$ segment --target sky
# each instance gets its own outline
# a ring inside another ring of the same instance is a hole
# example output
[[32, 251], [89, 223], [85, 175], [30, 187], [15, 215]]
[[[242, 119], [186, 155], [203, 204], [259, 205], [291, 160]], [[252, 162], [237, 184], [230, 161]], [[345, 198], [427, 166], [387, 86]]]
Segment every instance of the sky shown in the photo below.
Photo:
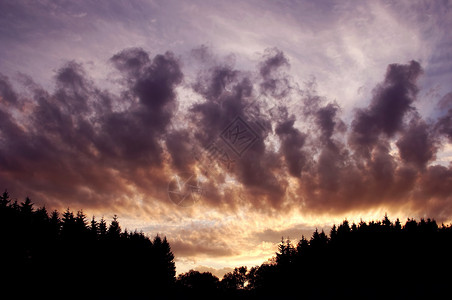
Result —
[[315, 228], [326, 229], [346, 218], [355, 222], [381, 219], [386, 212], [393, 219], [430, 217], [445, 223], [452, 222], [452, 32], [452, 1], [22, 1], [1, 0], [0, 5], [0, 188], [5, 188], [19, 200], [26, 196], [49, 209], [83, 209], [88, 215], [110, 219], [116, 213], [123, 228], [140, 230], [150, 235], [166, 235], [175, 254], [178, 274], [193, 269], [211, 272], [219, 276], [236, 266], [261, 264], [273, 255], [282, 236], [297, 240], [303, 235], [309, 237]]

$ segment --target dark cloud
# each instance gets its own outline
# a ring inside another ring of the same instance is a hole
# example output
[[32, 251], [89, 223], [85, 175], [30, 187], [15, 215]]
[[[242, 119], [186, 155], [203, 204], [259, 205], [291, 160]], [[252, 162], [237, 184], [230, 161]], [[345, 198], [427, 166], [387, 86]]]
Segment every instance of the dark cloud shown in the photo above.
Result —
[[402, 129], [404, 118], [408, 112], [414, 110], [412, 105], [418, 92], [416, 82], [422, 71], [419, 63], [415, 61], [411, 61], [408, 65], [393, 64], [388, 66], [384, 81], [373, 90], [374, 95], [368, 108], [358, 110], [352, 124], [352, 129], [349, 142], [352, 148], [356, 151], [366, 156], [370, 154], [371, 149], [378, 141], [380, 134], [385, 134], [386, 137], [393, 137], [395, 133]]
[[146, 52], [141, 49], [132, 48], [123, 51], [112, 57], [111, 61], [124, 75], [127, 90], [122, 94], [130, 96], [130, 107], [122, 111], [114, 111], [101, 116], [100, 124], [101, 128], [96, 146], [112, 160], [118, 160], [125, 159], [128, 165], [141, 166], [141, 167], [161, 165], [163, 149], [160, 142], [166, 132], [177, 105], [175, 98], [174, 88], [181, 82], [183, 76], [178, 62], [172, 53], [157, 55], [151, 60]]
[[[319, 130], [317, 134], [309, 134], [307, 144], [315, 147], [306, 147], [308, 157], [318, 157], [312, 161], [312, 167], [299, 179], [300, 193], [304, 196], [302, 201], [303, 209], [320, 213], [356, 210], [383, 205], [387, 207], [396, 207], [402, 203], [412, 203], [415, 209], [429, 208], [428, 202], [417, 202], [421, 195], [424, 200], [429, 199], [433, 193], [429, 190], [431, 182], [430, 178], [435, 167], [428, 167], [434, 159], [439, 146], [438, 132], [442, 132], [441, 121], [446, 120], [447, 114], [432, 126], [419, 116], [414, 105], [418, 91], [417, 80], [422, 73], [420, 65], [413, 61], [406, 65], [389, 65], [383, 82], [376, 87], [368, 107], [357, 110], [351, 124], [351, 130], [346, 132], [344, 122], [337, 117], [339, 107], [333, 103], [321, 107], [322, 100], [309, 91], [305, 94], [308, 99], [304, 116], [313, 121]], [[341, 142], [341, 137], [345, 133], [348, 139], [349, 148]], [[441, 185], [441, 190], [446, 191], [443, 197], [447, 198], [449, 189]], [[440, 167], [445, 173], [449, 168]]]
[[426, 172], [420, 178], [418, 182], [418, 187], [415, 191], [415, 203], [414, 207], [420, 214], [429, 215], [434, 215], [436, 219], [443, 220], [449, 220], [452, 212], [452, 207], [451, 203], [452, 199], [452, 192], [451, 188], [452, 180], [452, 170], [450, 166], [446, 167], [438, 165], [428, 167]]
[[[194, 90], [203, 96], [206, 100], [192, 106], [190, 110], [193, 127], [195, 131], [194, 136], [197, 145], [204, 149], [213, 142], [226, 153], [229, 159], [236, 161], [232, 168], [222, 169], [221, 173], [215, 176], [214, 172], [210, 172], [217, 184], [224, 184], [224, 173], [231, 172], [246, 187], [242, 195], [250, 202], [260, 206], [266, 203], [274, 205], [281, 202], [284, 192], [284, 188], [276, 178], [272, 171], [280, 167], [277, 155], [266, 150], [265, 140], [271, 130], [270, 121], [257, 111], [250, 113], [247, 109], [254, 101], [252, 96], [256, 93], [252, 80], [248, 75], [238, 71], [231, 66], [213, 66], [209, 67], [210, 72], [202, 74], [206, 77], [199, 77], [194, 86]], [[237, 117], [244, 121], [258, 137], [255, 143], [240, 158], [221, 140], [220, 135]], [[219, 194], [214, 194], [212, 198], [216, 198]], [[214, 204], [219, 203], [217, 198]], [[231, 201], [222, 201], [227, 204]]]
[[442, 166], [437, 165], [429, 167], [425, 175], [421, 178], [420, 183], [422, 188], [421, 190], [425, 201], [426, 199], [433, 198], [438, 198], [442, 202], [446, 202], [446, 200], [449, 200], [452, 195], [452, 192], [450, 186], [452, 182], [452, 169]]
[[[24, 99], [29, 107], [26, 114], [19, 119], [13, 118], [3, 105], [1, 130], [2, 144], [0, 155], [2, 159], [2, 181], [8, 188], [25, 192], [41, 201], [46, 201], [56, 206], [63, 205], [61, 201], [67, 201], [73, 205], [83, 202], [85, 207], [105, 206], [105, 199], [115, 198], [110, 204], [127, 202], [128, 185], [132, 181], [140, 191], [150, 191], [154, 189], [148, 180], [158, 184], [158, 174], [162, 164], [162, 140], [176, 108], [174, 89], [183, 79], [177, 59], [171, 54], [158, 55], [151, 59], [146, 59], [147, 53], [139, 49], [129, 49], [115, 55], [112, 59], [126, 80], [124, 96], [129, 94], [129, 98], [119, 98], [97, 88], [88, 77], [80, 64], [71, 61], [56, 72], [56, 89], [52, 94], [40, 88], [33, 88], [33, 99]], [[120, 105], [128, 101], [128, 105]]]
[[321, 132], [321, 139], [325, 142], [330, 141], [336, 127], [344, 126], [342, 120], [337, 120], [336, 115], [339, 109], [337, 104], [330, 103], [323, 107], [318, 109], [315, 116], [316, 118], [316, 123], [319, 128]]
[[8, 77], [4, 76], [5, 75], [0, 75], [0, 94], [1, 100], [11, 104], [14, 105], [17, 103], [17, 96], [10, 83]]
[[285, 159], [290, 174], [295, 177], [300, 177], [307, 160], [306, 154], [302, 149], [305, 143], [306, 135], [302, 133], [296, 128], [294, 128], [294, 119], [278, 124], [276, 128], [276, 134], [280, 137], [281, 141], [281, 151]]
[[407, 129], [404, 133], [402, 137], [398, 140], [396, 144], [399, 150], [400, 156], [405, 163], [413, 163], [417, 167], [422, 169], [426, 167], [427, 163], [434, 160], [437, 149], [437, 143], [430, 127], [422, 120], [418, 118], [414, 118], [409, 124]]
[[317, 163], [316, 168], [318, 175], [318, 184], [321, 189], [333, 192], [338, 190], [340, 182], [341, 170], [346, 158], [347, 158], [346, 153], [341, 153], [340, 148], [333, 143], [330, 143], [321, 150]]
[[230, 256], [238, 253], [231, 248], [227, 243], [220, 238], [219, 232], [205, 232], [201, 235], [202, 234], [194, 233], [187, 233], [183, 237], [170, 239], [171, 247], [176, 256], [181, 257], [200, 257], [204, 256], [215, 257], [221, 257]]
[[435, 130], [439, 135], [443, 135], [447, 137], [451, 143], [452, 141], [452, 93], [448, 93], [439, 101], [438, 105], [439, 109], [440, 109], [444, 112], [435, 125]]
[[117, 54], [116, 54], [110, 59], [117, 69], [127, 74], [133, 78], [139, 77], [142, 72], [144, 67], [149, 65], [151, 61], [150, 60], [148, 53], [143, 50], [139, 48], [130, 48], [124, 50]]
[[[51, 206], [115, 207], [134, 211], [144, 204], [146, 212], [157, 201], [173, 205], [168, 199], [167, 191], [168, 183], [175, 174], [187, 172], [206, 177], [203, 186], [205, 193], [201, 205], [216, 207], [224, 211], [234, 211], [245, 205], [261, 212], [270, 214], [297, 209], [309, 213], [340, 213], [383, 205], [394, 206], [411, 203], [414, 210], [424, 207], [438, 213], [440, 204], [447, 206], [451, 191], [448, 182], [450, 167], [432, 165], [437, 151], [445, 142], [442, 136], [450, 138], [450, 102], [446, 96], [440, 103], [441, 111], [436, 120], [425, 121], [416, 110], [415, 103], [418, 92], [417, 80], [423, 71], [417, 62], [390, 65], [382, 82], [376, 86], [368, 106], [356, 111], [349, 130], [342, 119], [340, 106], [317, 95], [314, 80], [302, 89], [293, 84], [286, 72], [290, 62], [279, 49], [268, 49], [254, 72], [238, 71], [231, 60], [218, 62], [208, 48], [204, 47], [191, 53], [201, 66], [194, 82], [184, 86], [200, 99], [181, 108], [176, 89], [182, 86], [184, 77], [179, 59], [169, 52], [152, 57], [141, 48], [124, 49], [109, 60], [121, 76], [117, 95], [96, 86], [81, 64], [70, 60], [55, 73], [55, 91], [47, 91], [25, 76], [21, 79], [26, 91], [16, 92], [7, 77], [0, 76], [0, 181], [12, 191], [21, 191]], [[179, 240], [174, 244], [187, 254], [200, 252], [231, 255], [220, 243], [204, 249], [195, 243]], [[224, 134], [234, 136], [244, 128], [255, 137], [243, 153], [236, 153]], [[130, 197], [138, 193], [147, 196], [140, 205]], [[247, 125], [238, 126], [232, 122], [239, 120]]]
[[196, 161], [196, 157], [193, 152], [193, 146], [190, 142], [190, 133], [186, 130], [179, 130], [177, 131], [173, 131], [168, 133], [166, 137], [166, 146], [168, 151], [171, 156], [172, 164], [175, 169], [180, 172], [189, 172], [192, 166]]
[[287, 96], [290, 88], [288, 75], [282, 72], [283, 69], [289, 67], [289, 62], [282, 51], [276, 48], [267, 49], [264, 56], [264, 61], [260, 63], [259, 67], [259, 73], [262, 78], [262, 82], [260, 83], [260, 87], [263, 94], [268, 94], [273, 97], [277, 98], [281, 98]]

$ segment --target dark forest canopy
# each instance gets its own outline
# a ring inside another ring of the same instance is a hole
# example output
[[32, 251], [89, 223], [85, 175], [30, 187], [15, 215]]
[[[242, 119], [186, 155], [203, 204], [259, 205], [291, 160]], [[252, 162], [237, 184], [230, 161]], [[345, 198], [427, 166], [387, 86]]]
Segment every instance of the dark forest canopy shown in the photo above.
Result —
[[4, 292], [9, 288], [19, 296], [42, 294], [50, 298], [59, 298], [64, 293], [71, 291], [69, 297], [110, 298], [152, 298], [161, 293], [170, 296], [213, 296], [231, 298], [270, 297], [288, 293], [313, 298], [327, 298], [345, 296], [353, 298], [408, 297], [417, 298], [439, 296], [448, 291], [451, 278], [452, 225], [438, 225], [434, 219], [408, 220], [403, 225], [398, 219], [392, 221], [385, 215], [383, 220], [350, 224], [346, 219], [339, 226], [333, 225], [328, 234], [317, 229], [308, 240], [304, 235], [297, 243], [282, 239], [275, 256], [261, 265], [250, 268], [238, 267], [221, 279], [208, 272], [191, 271], [176, 276], [174, 257], [166, 237], [155, 236], [152, 240], [141, 232], [122, 230], [116, 215], [108, 225], [104, 218], [88, 220], [83, 211], [73, 212], [68, 209], [62, 213], [55, 211], [48, 213], [45, 207], [35, 208], [29, 198], [20, 203], [11, 200], [6, 190], [0, 197], [0, 230], [2, 267]]
[[23, 280], [29, 284], [25, 290], [19, 286], [15, 288], [15, 292], [35, 294], [38, 290], [48, 296], [57, 298], [62, 295], [56, 292], [59, 289], [82, 295], [91, 295], [95, 292], [99, 298], [124, 295], [143, 295], [149, 292], [149, 287], [157, 287], [167, 289], [174, 284], [175, 278], [174, 256], [166, 237], [155, 236], [152, 240], [141, 232], [122, 230], [116, 215], [108, 225], [103, 217], [98, 221], [94, 217], [89, 221], [82, 210], [74, 214], [69, 208], [63, 213], [55, 211], [48, 213], [45, 207], [35, 208], [28, 196], [24, 202], [11, 201], [6, 190], [0, 198], [0, 230], [2, 266], [9, 283], [14, 284]]

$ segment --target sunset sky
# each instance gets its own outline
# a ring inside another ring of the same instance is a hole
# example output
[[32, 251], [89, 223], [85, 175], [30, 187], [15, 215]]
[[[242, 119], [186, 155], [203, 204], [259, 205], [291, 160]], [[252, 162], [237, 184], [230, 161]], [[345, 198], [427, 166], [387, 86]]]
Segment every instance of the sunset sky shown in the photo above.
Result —
[[150, 235], [166, 235], [175, 254], [178, 274], [193, 269], [210, 271], [219, 276], [236, 266], [260, 264], [272, 256], [282, 236], [297, 240], [318, 228], [327, 228], [345, 218], [353, 222], [381, 219], [387, 212], [390, 219], [433, 217], [440, 223], [452, 223], [452, 30], [452, 1], [59, 1], [31, 1], [0, 0], [0, 186], [20, 201], [27, 195], [38, 205], [45, 205], [49, 210], [82, 209], [90, 217], [111, 219], [116, 213], [123, 228], [140, 230]]

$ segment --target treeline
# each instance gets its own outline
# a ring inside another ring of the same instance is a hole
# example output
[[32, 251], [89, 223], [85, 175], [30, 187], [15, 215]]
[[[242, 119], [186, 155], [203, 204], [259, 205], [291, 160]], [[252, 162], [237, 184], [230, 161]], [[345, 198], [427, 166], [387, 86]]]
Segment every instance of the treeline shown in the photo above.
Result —
[[36, 208], [28, 197], [21, 203], [11, 200], [6, 190], [0, 197], [0, 224], [1, 290], [5, 296], [12, 292], [16, 299], [28, 296], [61, 299], [137, 299], [186, 297], [239, 299], [260, 298], [265, 299], [286, 295], [309, 299], [352, 298], [374, 299], [389, 298], [438, 298], [449, 293], [452, 265], [452, 226], [438, 225], [433, 219], [407, 220], [403, 225], [398, 219], [393, 222], [386, 216], [380, 221], [350, 223], [346, 220], [330, 229], [328, 233], [316, 230], [309, 239], [303, 236], [298, 242], [282, 239], [275, 256], [261, 265], [250, 268], [238, 267], [221, 279], [208, 272], [191, 271], [175, 276], [174, 256], [167, 240], [158, 236], [151, 239], [141, 232], [122, 230], [116, 215], [108, 225], [103, 218], [88, 220], [83, 211], [73, 212], [68, 209], [62, 213], [56, 211], [48, 212], [45, 207]]
[[174, 256], [165, 237], [155, 236], [152, 240], [141, 232], [122, 230], [116, 216], [108, 225], [104, 218], [88, 220], [83, 211], [73, 212], [68, 209], [61, 214], [57, 211], [47, 212], [45, 207], [35, 208], [28, 196], [24, 202], [11, 201], [9, 193], [5, 191], [0, 197], [0, 251], [2, 275], [2, 292], [9, 291], [22, 296], [39, 295], [49, 298], [76, 298], [119, 299], [152, 294], [154, 288], [165, 290], [174, 288], [175, 276]]
[[177, 282], [190, 290], [199, 292], [208, 290], [215, 294], [247, 298], [267, 298], [288, 295], [309, 299], [335, 299], [343, 297], [365, 299], [400, 298], [425, 299], [441, 297], [448, 294], [451, 281], [452, 256], [452, 226], [439, 225], [432, 219], [422, 219], [418, 222], [413, 219], [408, 219], [403, 226], [398, 218], [392, 223], [386, 215], [382, 221], [361, 222], [351, 224], [346, 220], [338, 226], [334, 225], [328, 235], [323, 231], [316, 230], [309, 239], [303, 237], [296, 243], [282, 239], [275, 256], [260, 266], [249, 268], [245, 267], [235, 268], [233, 272], [225, 274], [221, 281], [209, 272], [201, 273], [193, 270], [178, 276]]

